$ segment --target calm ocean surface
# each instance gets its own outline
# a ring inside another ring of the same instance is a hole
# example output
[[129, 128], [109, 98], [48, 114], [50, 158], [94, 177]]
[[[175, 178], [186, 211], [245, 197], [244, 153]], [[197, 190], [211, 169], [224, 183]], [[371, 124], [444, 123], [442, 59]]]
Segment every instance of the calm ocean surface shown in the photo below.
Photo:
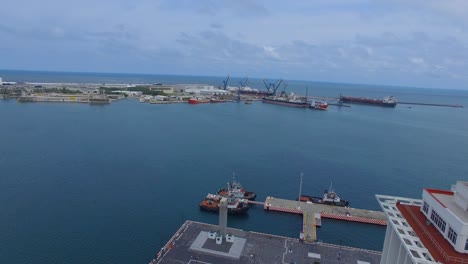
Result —
[[[327, 112], [323, 112], [256, 103], [249, 105], [232, 103], [197, 105], [158, 105], [142, 104], [135, 100], [126, 100], [103, 106], [93, 106], [82, 104], [18, 103], [14, 100], [0, 100], [0, 263], [147, 263], [186, 219], [217, 224], [217, 215], [200, 211], [198, 205], [208, 192], [214, 192], [230, 180], [233, 172], [248, 190], [256, 191], [260, 201], [269, 196], [293, 199], [297, 197], [300, 171], [304, 173], [303, 192], [319, 196], [332, 180], [339, 195], [358, 208], [379, 209], [374, 194], [384, 194], [420, 198], [423, 187], [448, 188], [457, 180], [468, 180], [468, 108], [461, 109], [415, 106], [410, 108], [400, 105], [393, 109], [354, 105], [350, 108], [332, 108]], [[437, 102], [468, 105], [468, 91], [354, 85], [289, 81], [288, 91], [303, 93], [307, 85], [311, 95], [336, 96], [340, 94], [379, 97], [393, 95], [401, 101]], [[194, 82], [221, 84], [221, 78], [206, 77], [57, 73], [0, 71], [4, 81], [137, 83], [145, 82], [182, 83]], [[319, 239], [326, 242], [380, 250], [383, 244], [385, 227], [323, 220], [323, 226], [318, 232]], [[232, 227], [294, 237], [298, 237], [303, 217], [264, 211], [260, 208], [252, 208], [246, 217], [229, 217], [228, 224]], [[261, 88], [259, 80], [254, 80], [249, 86]]]

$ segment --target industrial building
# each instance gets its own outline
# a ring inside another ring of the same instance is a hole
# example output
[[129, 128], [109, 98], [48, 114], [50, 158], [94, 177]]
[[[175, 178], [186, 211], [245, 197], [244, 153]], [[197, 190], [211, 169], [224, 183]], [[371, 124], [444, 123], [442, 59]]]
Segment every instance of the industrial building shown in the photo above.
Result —
[[423, 200], [381, 195], [376, 195], [377, 199], [388, 218], [388, 222], [381, 261], [381, 264], [399, 263], [426, 264], [438, 263], [453, 264], [468, 264], [468, 182], [458, 181], [450, 190], [424, 189], [422, 195]]
[[161, 92], [166, 94], [170, 94], [174, 93], [175, 89], [175, 85], [170, 85], [156, 84], [158, 85], [151, 86], [148, 88], [152, 91], [154, 91]]

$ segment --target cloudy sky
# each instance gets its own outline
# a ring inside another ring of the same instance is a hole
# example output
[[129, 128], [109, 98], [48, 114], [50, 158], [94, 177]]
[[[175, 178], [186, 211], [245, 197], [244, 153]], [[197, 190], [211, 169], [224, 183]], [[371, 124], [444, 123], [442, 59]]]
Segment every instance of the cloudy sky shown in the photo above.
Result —
[[222, 76], [226, 75], [296, 79], [335, 82], [374, 83], [379, 84], [468, 89], [468, 0], [326, 0], [264, 1], [242, 0], [225, 1], [217, 0], [40, 0], [6, 0], [1, 3], [0, 36], [0, 69], [15, 69], [102, 72], [112, 72]]

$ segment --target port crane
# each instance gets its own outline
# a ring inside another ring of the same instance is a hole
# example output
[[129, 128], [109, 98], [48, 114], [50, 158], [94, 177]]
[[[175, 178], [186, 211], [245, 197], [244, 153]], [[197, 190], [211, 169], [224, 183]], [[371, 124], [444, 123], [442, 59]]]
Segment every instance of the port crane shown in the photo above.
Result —
[[283, 88], [280, 93], [281, 96], [285, 95], [285, 91], [288, 85], [286, 82], [283, 82]]
[[223, 80], [223, 90], [226, 90], [228, 85], [228, 83], [230, 79], [230, 75], [229, 74], [225, 80]]
[[248, 81], [248, 77], [247, 77], [243, 78], [243, 79], [239, 81], [240, 85], [238, 89], [237, 98], [237, 102], [240, 102], [240, 94], [242, 89], [246, 87]]
[[265, 79], [263, 79], [263, 82], [267, 90], [267, 92], [273, 94], [271, 95], [276, 95], [276, 93], [279, 88], [284, 81], [281, 79], [275, 82], [270, 82], [269, 80]]

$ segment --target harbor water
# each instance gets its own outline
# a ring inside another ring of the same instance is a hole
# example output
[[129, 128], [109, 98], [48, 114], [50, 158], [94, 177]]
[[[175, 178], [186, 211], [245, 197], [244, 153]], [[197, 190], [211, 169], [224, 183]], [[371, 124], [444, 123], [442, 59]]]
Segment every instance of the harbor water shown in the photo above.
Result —
[[[136, 100], [129, 99], [102, 106], [58, 103], [19, 103], [14, 100], [0, 100], [0, 210], [0, 263], [147, 263], [186, 219], [217, 224], [217, 215], [199, 210], [198, 204], [207, 194], [225, 186], [235, 172], [237, 179], [249, 190], [257, 192], [260, 202], [268, 196], [295, 200], [299, 191], [300, 172], [304, 173], [303, 194], [321, 195], [333, 180], [333, 187], [342, 198], [349, 200], [352, 208], [379, 209], [374, 194], [382, 194], [419, 198], [424, 187], [449, 189], [455, 180], [468, 180], [468, 109], [400, 105], [394, 108], [352, 105], [351, 109], [331, 106], [328, 112], [291, 108], [257, 102], [250, 105], [233, 103], [193, 105], [184, 104], [162, 105], [141, 104]], [[288, 87], [299, 94], [308, 85], [310, 95], [337, 96], [341, 93], [353, 96], [383, 97], [390, 94], [402, 101], [413, 101], [468, 105], [468, 91], [349, 85], [291, 81]], [[385, 227], [323, 219], [317, 237], [324, 242], [377, 250], [382, 250]], [[228, 225], [237, 228], [298, 238], [302, 223], [302, 216], [263, 211], [262, 207], [253, 207], [246, 216], [228, 218]], [[77, 79], [72, 80], [59, 74], [44, 77], [44, 73], [36, 73], [41, 79], [29, 73], [0, 72], [5, 81], [78, 82], [97, 82], [92, 75], [67, 74]], [[137, 76], [119, 75], [115, 82], [166, 82], [164, 78], [179, 82], [221, 83], [220, 78]]]

